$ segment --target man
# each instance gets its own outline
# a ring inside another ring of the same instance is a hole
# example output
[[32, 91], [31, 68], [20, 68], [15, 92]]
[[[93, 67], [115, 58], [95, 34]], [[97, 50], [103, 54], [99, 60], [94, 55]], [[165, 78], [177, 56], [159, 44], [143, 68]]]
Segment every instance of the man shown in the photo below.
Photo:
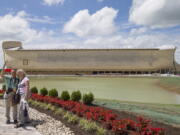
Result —
[[18, 123], [17, 122], [17, 104], [13, 103], [13, 99], [14, 95], [16, 92], [18, 87], [19, 81], [19, 80], [16, 76], [16, 70], [11, 70], [11, 76], [9, 77], [5, 77], [6, 87], [6, 91], [4, 95], [5, 102], [6, 112], [6, 116], [7, 120], [6, 123], [9, 124], [10, 124], [10, 113], [11, 105], [13, 110], [12, 113], [13, 111], [13, 116], [14, 124]]

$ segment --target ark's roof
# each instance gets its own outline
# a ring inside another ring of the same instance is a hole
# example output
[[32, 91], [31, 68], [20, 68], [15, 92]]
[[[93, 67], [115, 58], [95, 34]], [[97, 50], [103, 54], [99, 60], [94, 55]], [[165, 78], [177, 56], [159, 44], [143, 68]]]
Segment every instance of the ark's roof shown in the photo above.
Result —
[[57, 48], [49, 49], [51, 48], [45, 49], [38, 49], [22, 48], [12, 48], [7, 50], [11, 50], [24, 51], [104, 51], [104, 50], [108, 51], [112, 51], [112, 50], [114, 51], [119, 50], [117, 51], [123, 50], [121, 51], [126, 50], [174, 50], [175, 48], [162, 49], [158, 48], [65, 48], [59, 49], [61, 48]]

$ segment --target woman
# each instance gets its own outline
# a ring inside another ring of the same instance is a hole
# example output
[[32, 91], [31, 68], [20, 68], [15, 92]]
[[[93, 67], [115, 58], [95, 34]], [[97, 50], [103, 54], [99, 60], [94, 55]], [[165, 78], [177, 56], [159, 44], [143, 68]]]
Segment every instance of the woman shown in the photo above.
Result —
[[18, 111], [18, 118], [19, 116], [18, 120], [19, 118], [18, 122], [15, 127], [17, 128], [22, 126], [26, 123], [29, 122], [28, 109], [27, 99], [28, 99], [30, 95], [29, 88], [29, 78], [27, 77], [25, 72], [23, 71], [25, 70], [20, 69], [18, 70], [17, 71], [17, 75], [20, 80], [19, 84], [18, 85], [18, 91], [17, 91], [20, 95], [20, 103]]

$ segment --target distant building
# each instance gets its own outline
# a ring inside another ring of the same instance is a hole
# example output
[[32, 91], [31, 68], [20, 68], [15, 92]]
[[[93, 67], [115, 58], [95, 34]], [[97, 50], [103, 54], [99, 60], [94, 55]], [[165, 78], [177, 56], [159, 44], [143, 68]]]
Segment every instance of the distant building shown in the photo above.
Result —
[[43, 50], [23, 49], [21, 42], [13, 41], [5, 41], [2, 46], [4, 53], [4, 59], [7, 68], [14, 68], [18, 69], [20, 68], [25, 70], [29, 73], [36, 74], [113, 74], [136, 74], [169, 73], [176, 73], [180, 71], [180, 67], [175, 61], [174, 53], [176, 49], [120, 49], [59, 49]]

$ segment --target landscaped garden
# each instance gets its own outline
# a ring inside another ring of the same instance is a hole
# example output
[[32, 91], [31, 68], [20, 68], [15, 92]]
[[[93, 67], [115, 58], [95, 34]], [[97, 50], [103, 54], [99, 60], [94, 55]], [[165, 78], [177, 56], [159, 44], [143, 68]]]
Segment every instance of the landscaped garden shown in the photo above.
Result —
[[[62, 122], [74, 132], [75, 134], [82, 135], [86, 134], [87, 135], [95, 134], [100, 135], [111, 135], [115, 134], [120, 135], [165, 135], [175, 135], [179, 133], [178, 120], [178, 114], [179, 105], [167, 105], [149, 104], [130, 102], [112, 100], [99, 99], [95, 99], [93, 93], [89, 93], [83, 94], [79, 91], [71, 91], [71, 93], [68, 91], [59, 91], [55, 89], [50, 90], [46, 88], [42, 88], [38, 90], [35, 86], [31, 90], [32, 95], [29, 101], [30, 106], [35, 109], [52, 117]], [[0, 97], [2, 98], [5, 90], [0, 90]], [[176, 116], [176, 113], [178, 113], [176, 119], [172, 119]], [[6, 89], [4, 85], [2, 89]], [[171, 114], [168, 109], [168, 107], [171, 111]]]
[[49, 92], [46, 88], [42, 88], [39, 92], [36, 87], [35, 87], [31, 89], [32, 93], [31, 98], [29, 101], [30, 105], [35, 108], [46, 113], [62, 120], [66, 123], [69, 123], [72, 128], [80, 130], [84, 133], [85, 131], [85, 134], [97, 134], [101, 135], [112, 134], [126, 135], [130, 134], [137, 135], [164, 135], [166, 130], [166, 129], [161, 128], [152, 126], [151, 121], [146, 119], [141, 116], [140, 116], [135, 119], [128, 118], [124, 117], [124, 118], [114, 111], [100, 106], [97, 106], [93, 104], [94, 96], [92, 93], [88, 93], [82, 95], [80, 91], [75, 91], [71, 93], [70, 95], [68, 91], [63, 91], [60, 95], [56, 89], [49, 90]]

